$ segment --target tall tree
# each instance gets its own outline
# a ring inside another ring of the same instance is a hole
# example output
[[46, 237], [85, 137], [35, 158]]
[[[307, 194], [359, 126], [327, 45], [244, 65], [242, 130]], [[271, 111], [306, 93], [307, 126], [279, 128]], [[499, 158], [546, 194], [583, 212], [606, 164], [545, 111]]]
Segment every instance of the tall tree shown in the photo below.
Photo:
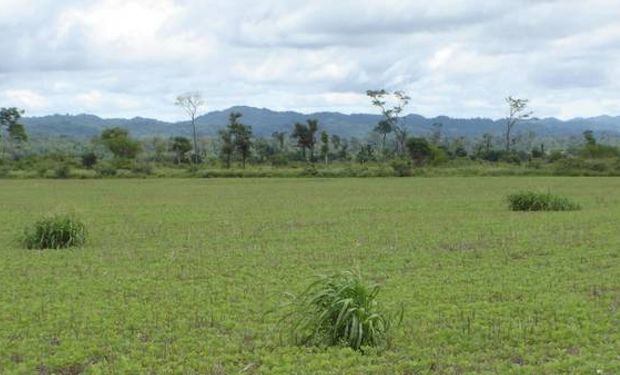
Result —
[[187, 113], [190, 118], [193, 131], [193, 150], [192, 161], [195, 163], [199, 161], [199, 157], [198, 142], [196, 124], [196, 117], [206, 104], [201, 94], [197, 92], [183, 94], [177, 97], [175, 104], [183, 109]]
[[[396, 137], [397, 153], [401, 155], [405, 153], [405, 144], [407, 139], [408, 131], [401, 117], [403, 110], [409, 103], [411, 98], [402, 91], [395, 91], [391, 93], [383, 89], [379, 90], [368, 90], [366, 94], [371, 98], [372, 105], [379, 109], [383, 118], [376, 127], [386, 132], [386, 135], [393, 131]], [[387, 103], [390, 96], [392, 104]]]
[[314, 147], [316, 143], [316, 139], [315, 135], [318, 129], [318, 120], [308, 119], [307, 124], [295, 123], [291, 136], [291, 137], [297, 140], [297, 146], [301, 148], [304, 159], [308, 160], [306, 156], [307, 155], [306, 150], [310, 151], [310, 161], [313, 162], [314, 160]]
[[320, 135], [321, 143], [321, 147], [320, 152], [321, 150], [321, 156], [323, 159], [325, 164], [327, 165], [329, 161], [328, 159], [329, 157], [329, 136], [327, 132], [326, 131], [322, 131]]
[[276, 142], [279, 148], [280, 153], [281, 152], [284, 151], [284, 145], [286, 134], [285, 132], [277, 131], [276, 131], [272, 133], [272, 137]]
[[381, 138], [381, 148], [382, 152], [385, 152], [386, 141], [387, 135], [391, 133], [393, 130], [393, 128], [390, 121], [383, 119], [375, 126], [374, 131], [380, 134]]
[[373, 148], [371, 144], [367, 144], [361, 146], [356, 157], [356, 159], [360, 164], [364, 164], [370, 161], [371, 161], [375, 160], [374, 155]]
[[505, 138], [505, 151], [510, 153], [510, 149], [512, 141], [512, 137], [511, 135], [514, 128], [518, 123], [524, 120], [530, 119], [533, 113], [532, 111], [527, 111], [527, 106], [530, 99], [521, 99], [510, 96], [505, 99], [509, 107], [509, 114], [506, 119]]
[[306, 139], [305, 141], [310, 152], [310, 158], [311, 162], [314, 162], [314, 149], [316, 142], [316, 133], [318, 130], [318, 120], [313, 119], [309, 119], [307, 122], [308, 133], [306, 135]]
[[192, 150], [191, 141], [185, 137], [175, 137], [171, 139], [170, 150], [174, 152], [177, 165], [186, 159], [186, 154]]
[[0, 140], [3, 144], [2, 149], [2, 155], [4, 156], [6, 147], [5, 146], [7, 142], [20, 144], [27, 141], [28, 137], [24, 127], [19, 121], [24, 113], [24, 110], [13, 107], [7, 108], [0, 108]]
[[424, 165], [425, 164], [432, 159], [433, 153], [432, 148], [428, 141], [424, 138], [420, 138], [412, 137], [407, 140], [407, 147], [410, 157], [414, 163], [418, 166]]
[[337, 134], [332, 134], [331, 139], [332, 146], [334, 150], [338, 150], [341, 146], [341, 140], [340, 136], [336, 135]]
[[232, 155], [234, 151], [234, 146], [232, 138], [232, 134], [228, 128], [224, 129], [220, 129], [219, 133], [221, 141], [220, 152], [220, 158], [224, 164], [224, 168], [230, 168], [231, 164]]
[[587, 130], [583, 132], [583, 136], [586, 144], [588, 146], [595, 146], [596, 144], [596, 140], [594, 136], [594, 134], [592, 130]]
[[436, 122], [432, 124], [432, 126], [433, 130], [431, 136], [431, 143], [436, 146], [438, 146], [441, 144], [442, 138], [443, 127], [443, 123], [439, 122]]
[[149, 139], [151, 140], [146, 144], [149, 148], [153, 155], [153, 159], [158, 162], [164, 161], [166, 151], [168, 151], [169, 142], [166, 140], [158, 136]]
[[103, 130], [98, 140], [111, 151], [115, 158], [124, 159], [134, 159], [141, 150], [141, 146], [139, 142], [129, 137], [129, 132], [125, 129], [118, 127], [110, 128]]
[[484, 133], [482, 137], [485, 151], [487, 154], [491, 151], [492, 147], [493, 139], [493, 135], [489, 133]]
[[230, 113], [229, 125], [228, 125], [232, 138], [234, 149], [238, 152], [241, 159], [242, 168], [245, 168], [247, 159], [250, 153], [252, 142], [252, 131], [251, 126], [245, 125], [238, 121], [241, 116], [242, 118], [242, 114], [237, 112]]

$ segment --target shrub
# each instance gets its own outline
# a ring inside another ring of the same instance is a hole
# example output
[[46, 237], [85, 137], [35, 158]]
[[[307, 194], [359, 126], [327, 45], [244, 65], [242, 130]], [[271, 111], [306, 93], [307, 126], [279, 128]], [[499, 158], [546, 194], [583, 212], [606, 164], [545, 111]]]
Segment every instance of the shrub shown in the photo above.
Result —
[[610, 158], [620, 156], [620, 150], [616, 147], [607, 145], [597, 144], [587, 144], [583, 149], [579, 151], [580, 156], [587, 158]]
[[406, 160], [400, 159], [393, 159], [390, 164], [394, 172], [394, 175], [400, 177], [411, 176], [411, 167], [410, 163]]
[[90, 151], [92, 152], [87, 152], [83, 154], [82, 153], [81, 160], [82, 166], [88, 169], [89, 169], [93, 168], [96, 164], [98, 160], [97, 156], [94, 152]]
[[98, 175], [103, 176], [114, 176], [117, 174], [117, 170], [113, 165], [109, 164], [105, 163], [107, 164], [98, 164], [95, 168]]
[[25, 229], [23, 241], [24, 246], [29, 249], [57, 249], [84, 245], [86, 237], [85, 225], [71, 215], [56, 215], [47, 217], [41, 219]]
[[318, 171], [315, 166], [316, 165], [308, 163], [304, 168], [301, 174], [303, 176], [316, 176], [318, 175]]
[[560, 175], [569, 175], [573, 176], [584, 175], [590, 175], [594, 176], [601, 175], [612, 175], [616, 174], [615, 170], [614, 159], [592, 159], [570, 158], [566, 158], [554, 163], [554, 173]]
[[553, 150], [550, 154], [548, 159], [550, 163], [551, 162], [555, 162], [564, 158], [565, 156], [562, 151], [558, 150]]
[[547, 192], [548, 193], [533, 192], [530, 191], [526, 192], [515, 193], [508, 196], [508, 199], [511, 210], [516, 211], [561, 211], [576, 210], [580, 209], [580, 206], [566, 198]]
[[151, 175], [153, 172], [153, 167], [150, 163], [144, 162], [134, 162], [132, 165], [131, 169], [132, 173], [142, 175]]
[[283, 154], [276, 154], [270, 157], [270, 159], [271, 165], [275, 167], [285, 166], [288, 165], [288, 158]]
[[0, 178], [9, 176], [11, 169], [8, 165], [0, 165]]
[[[291, 331], [292, 337], [296, 344], [309, 345], [342, 345], [350, 347], [355, 350], [360, 350], [366, 346], [377, 346], [385, 343], [394, 319], [380, 312], [376, 298], [379, 292], [379, 284], [365, 284], [358, 272], [341, 272], [330, 276], [321, 276], [314, 282], [300, 295], [292, 298], [291, 302], [287, 305], [287, 312], [281, 322], [285, 322]], [[402, 320], [403, 312], [401, 308], [398, 324]]]
[[66, 163], [60, 163], [55, 166], [53, 174], [53, 177], [59, 179], [65, 179], [70, 177], [71, 171], [71, 167]]
[[433, 158], [433, 149], [430, 143], [424, 138], [412, 137], [407, 139], [406, 146], [410, 157], [417, 166], [421, 166], [424, 165]]

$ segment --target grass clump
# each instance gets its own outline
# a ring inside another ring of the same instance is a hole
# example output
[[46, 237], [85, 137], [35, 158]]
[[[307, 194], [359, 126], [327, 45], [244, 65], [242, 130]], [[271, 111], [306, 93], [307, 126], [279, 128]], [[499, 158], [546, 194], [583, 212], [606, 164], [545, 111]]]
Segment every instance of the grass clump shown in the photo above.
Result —
[[86, 239], [86, 232], [85, 225], [74, 217], [70, 215], [60, 214], [54, 216], [44, 217], [25, 229], [23, 241], [24, 246], [29, 249], [57, 249], [80, 246], [84, 244]]
[[539, 192], [527, 191], [511, 194], [507, 197], [511, 211], [567, 211], [580, 209], [580, 207], [577, 203], [573, 202], [567, 198], [548, 192]]
[[[300, 296], [293, 296], [282, 322], [286, 322], [295, 343], [303, 345], [326, 345], [331, 346], [338, 345], [347, 346], [355, 350], [360, 350], [364, 347], [379, 346], [387, 342], [388, 334], [396, 319], [381, 312], [376, 298], [381, 287], [377, 284], [366, 284], [359, 273], [347, 271], [327, 276], [320, 276]], [[402, 319], [403, 313], [401, 309], [398, 324]]]

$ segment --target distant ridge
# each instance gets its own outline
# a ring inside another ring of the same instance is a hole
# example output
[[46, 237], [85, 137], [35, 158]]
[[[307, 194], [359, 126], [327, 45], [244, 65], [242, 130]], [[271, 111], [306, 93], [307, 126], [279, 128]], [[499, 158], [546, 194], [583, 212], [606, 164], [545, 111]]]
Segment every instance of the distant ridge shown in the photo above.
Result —
[[[243, 113], [242, 122], [252, 126], [254, 133], [259, 136], [269, 136], [275, 131], [289, 131], [295, 122], [304, 122], [309, 118], [317, 119], [321, 127], [330, 133], [348, 137], [364, 137], [371, 131], [381, 117], [375, 114], [344, 114], [336, 112], [320, 112], [309, 114], [304, 114], [292, 111], [274, 111], [269, 109], [244, 106], [236, 106], [228, 109], [206, 113], [197, 119], [198, 129], [200, 136], [211, 136], [217, 134], [218, 130], [226, 126], [229, 114], [233, 111]], [[117, 126], [129, 129], [133, 135], [139, 137], [160, 136], [165, 137], [181, 135], [188, 136], [192, 133], [188, 122], [178, 122], [174, 123], [139, 117], [128, 119], [104, 119], [91, 114], [67, 115], [57, 115], [26, 117], [23, 122], [30, 134], [37, 137], [51, 137], [90, 138], [100, 133], [102, 129]], [[535, 131], [539, 136], [577, 136], [587, 129], [620, 137], [620, 116], [610, 116], [604, 115], [590, 118], [577, 118], [565, 121], [554, 118], [546, 118], [520, 126], [519, 132]], [[485, 133], [498, 134], [503, 131], [503, 121], [484, 118], [458, 119], [445, 116], [429, 118], [414, 114], [405, 116], [405, 120], [412, 133], [427, 134], [431, 131], [434, 123], [443, 123], [443, 133], [452, 137], [462, 136], [477, 137]]]

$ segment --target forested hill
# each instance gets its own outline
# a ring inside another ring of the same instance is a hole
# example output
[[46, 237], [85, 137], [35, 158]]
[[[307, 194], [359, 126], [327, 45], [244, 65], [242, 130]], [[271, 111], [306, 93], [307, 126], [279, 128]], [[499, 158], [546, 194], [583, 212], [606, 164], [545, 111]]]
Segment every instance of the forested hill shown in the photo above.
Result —
[[[222, 111], [211, 112], [199, 117], [197, 121], [199, 134], [203, 136], [213, 135], [226, 125], [230, 111], [243, 113], [242, 122], [252, 126], [255, 136], [269, 136], [275, 131], [289, 131], [295, 122], [303, 122], [309, 119], [318, 119], [321, 127], [330, 133], [348, 137], [352, 136], [365, 137], [380, 119], [379, 115], [369, 114], [345, 114], [334, 112], [323, 112], [308, 114], [288, 111], [280, 112], [252, 107], [238, 106]], [[129, 129], [132, 135], [140, 137], [183, 135], [187, 136], [191, 134], [191, 127], [188, 122], [170, 123], [147, 118], [119, 119], [105, 119], [89, 114], [79, 115], [55, 115], [39, 117], [29, 117], [22, 119], [29, 133], [34, 136], [65, 136], [75, 138], [89, 138], [98, 134], [105, 128], [119, 126]], [[523, 124], [520, 128], [521, 132], [533, 131], [540, 136], [565, 136], [580, 135], [585, 129], [616, 136], [620, 135], [620, 117], [600, 116], [591, 118], [580, 118], [564, 121], [553, 118], [547, 118]], [[482, 118], [464, 119], [456, 119], [443, 116], [428, 118], [413, 114], [404, 119], [413, 133], [426, 134], [430, 132], [434, 123], [443, 123], [443, 134], [453, 137], [458, 136], [476, 137], [485, 133], [500, 134], [503, 129], [503, 121]]]

